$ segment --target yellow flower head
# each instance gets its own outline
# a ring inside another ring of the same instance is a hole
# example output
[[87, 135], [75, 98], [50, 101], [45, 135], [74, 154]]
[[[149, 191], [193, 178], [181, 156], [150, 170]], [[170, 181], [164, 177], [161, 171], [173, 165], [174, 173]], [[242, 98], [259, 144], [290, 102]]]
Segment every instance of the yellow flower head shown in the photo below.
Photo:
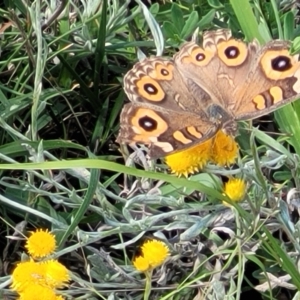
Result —
[[221, 166], [229, 165], [234, 163], [238, 155], [238, 152], [239, 148], [233, 137], [230, 136], [225, 134], [222, 130], [219, 130], [216, 135], [213, 142], [212, 146], [210, 159], [214, 163]]
[[[26, 262], [20, 262], [17, 266], [13, 272], [12, 277], [12, 289], [20, 293], [27, 291], [28, 287], [35, 286], [39, 286], [48, 288], [52, 289], [62, 287], [70, 280], [69, 273], [67, 269], [61, 264], [57, 261], [53, 260], [42, 262], [36, 262], [32, 261]], [[47, 298], [41, 298], [44, 299], [49, 299]]]
[[168, 155], [165, 159], [166, 163], [171, 169], [172, 173], [175, 173], [178, 177], [183, 175], [187, 177], [188, 175], [198, 171], [207, 163], [210, 157], [211, 151], [212, 139], [211, 139], [192, 147], [187, 149], [183, 151]]
[[51, 288], [38, 285], [29, 285], [24, 291], [20, 293], [20, 300], [39, 300], [43, 299], [52, 300], [57, 300], [57, 297], [55, 293]]
[[[237, 178], [232, 178], [234, 179], [229, 179], [229, 180], [225, 185], [224, 190], [224, 194], [225, 194], [234, 202], [238, 202], [242, 200], [243, 200], [244, 197], [246, 192], [246, 184], [244, 180]], [[223, 202], [224, 205], [228, 205], [227, 203]]]
[[139, 271], [144, 272], [146, 271], [150, 268], [148, 260], [146, 259], [142, 256], [138, 256], [138, 258], [137, 256], [133, 262], [134, 267]]
[[183, 175], [187, 177], [188, 175], [198, 171], [206, 165], [209, 160], [218, 165], [223, 166], [228, 165], [234, 163], [237, 157], [239, 148], [233, 137], [227, 135], [221, 130], [219, 130], [214, 137], [204, 142], [180, 152], [168, 155], [165, 160], [167, 164], [171, 169], [172, 173], [174, 173], [178, 176]]
[[27, 242], [25, 246], [27, 249], [29, 254], [34, 258], [39, 258], [44, 257], [53, 253], [56, 247], [56, 241], [54, 235], [48, 232], [48, 230], [44, 230], [40, 229], [35, 232], [31, 232], [31, 236], [27, 239]]
[[45, 285], [45, 278], [44, 280], [45, 271], [44, 267], [39, 263], [37, 263], [33, 261], [28, 261], [26, 262], [22, 262], [18, 263], [12, 274], [12, 286], [11, 286], [13, 290], [20, 292], [24, 291], [27, 287], [34, 285]]
[[142, 256], [148, 261], [149, 265], [153, 268], [157, 267], [163, 263], [169, 255], [169, 250], [167, 246], [163, 242], [156, 240], [150, 240], [146, 242], [145, 242], [142, 247]]
[[45, 279], [47, 283], [47, 286], [51, 288], [58, 288], [62, 287], [67, 284], [67, 283], [70, 279], [69, 272], [67, 268], [56, 260], [49, 260], [42, 263], [45, 269]]

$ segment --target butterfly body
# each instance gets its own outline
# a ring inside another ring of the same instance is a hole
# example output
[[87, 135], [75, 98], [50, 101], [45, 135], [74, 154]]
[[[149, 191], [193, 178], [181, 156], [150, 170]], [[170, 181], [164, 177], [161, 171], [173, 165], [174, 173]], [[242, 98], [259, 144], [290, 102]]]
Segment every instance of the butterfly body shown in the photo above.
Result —
[[300, 66], [297, 55], [289, 55], [289, 42], [277, 40], [269, 42], [265, 46], [261, 46], [255, 41], [247, 44], [242, 41], [232, 38], [230, 30], [224, 30], [211, 31], [204, 34], [201, 47], [193, 42], [185, 43], [177, 54], [171, 59], [156, 57], [148, 58], [138, 63], [124, 76], [124, 89], [131, 103], [125, 105], [121, 114], [121, 126], [117, 141], [121, 143], [142, 143], [150, 145], [149, 156], [153, 158], [160, 157], [185, 149], [213, 137], [220, 128], [227, 134], [235, 135], [237, 131], [237, 121], [253, 119], [273, 111], [279, 107], [298, 98], [300, 94]]

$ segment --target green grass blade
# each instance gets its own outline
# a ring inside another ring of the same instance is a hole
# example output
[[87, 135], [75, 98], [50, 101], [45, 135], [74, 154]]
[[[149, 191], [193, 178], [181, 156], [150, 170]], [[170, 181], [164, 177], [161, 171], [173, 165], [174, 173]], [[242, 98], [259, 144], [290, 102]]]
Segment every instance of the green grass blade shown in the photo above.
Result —
[[116, 163], [98, 159], [77, 159], [79, 160], [57, 161], [38, 163], [7, 164], [0, 164], [0, 170], [13, 170], [11, 169], [20, 170], [33, 170], [37, 169], [42, 170], [57, 170], [78, 168], [82, 168], [99, 169], [108, 170], [122, 174], [126, 174], [135, 176], [140, 177], [144, 177], [150, 179], [162, 180], [179, 186], [188, 188], [203, 192], [218, 199], [223, 200], [227, 200], [227, 198], [219, 192], [200, 183], [181, 178], [166, 174], [147, 171], [140, 170], [122, 165]]
[[251, 5], [249, 0], [230, 0], [230, 2], [234, 11], [239, 22], [243, 32], [248, 40], [249, 41], [254, 40], [252, 39], [257, 38], [259, 42], [263, 42], [263, 38], [261, 37], [259, 28], [257, 20], [253, 12], [253, 6], [254, 4]]
[[68, 238], [74, 231], [84, 216], [92, 201], [94, 197], [96, 190], [99, 185], [99, 181], [100, 171], [99, 169], [93, 169], [91, 170], [90, 179], [88, 184], [88, 188], [85, 195], [83, 203], [80, 206], [76, 213], [72, 219], [72, 222], [62, 237], [58, 242], [59, 248], [62, 247]]
[[107, 7], [107, 0], [103, 0], [102, 3], [102, 8], [100, 18], [101, 16], [100, 24], [97, 36], [97, 40], [95, 52], [96, 56], [95, 55], [94, 76], [94, 95], [93, 100], [95, 108], [97, 107], [97, 101], [99, 97], [99, 90], [100, 74], [100, 70], [103, 60], [105, 56], [105, 50], [106, 34], [107, 12], [108, 14]]

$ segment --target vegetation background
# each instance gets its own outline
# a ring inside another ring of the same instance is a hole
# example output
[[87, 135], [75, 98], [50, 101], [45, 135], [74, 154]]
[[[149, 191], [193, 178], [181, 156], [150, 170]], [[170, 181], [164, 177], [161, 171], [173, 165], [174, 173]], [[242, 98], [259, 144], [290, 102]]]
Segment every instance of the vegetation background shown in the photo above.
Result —
[[[110, 0], [14, 1], [5, 0], [0, 10], [1, 29], [0, 94], [0, 173], [0, 250], [0, 299], [17, 299], [9, 287], [10, 275], [16, 263], [21, 260], [24, 247], [22, 235], [35, 228], [48, 228], [56, 235], [58, 246], [55, 256], [73, 272], [73, 280], [62, 294], [68, 299], [143, 299], [144, 275], [133, 268], [132, 261], [143, 241], [150, 238], [157, 238], [167, 243], [172, 256], [163, 266], [154, 272], [151, 299], [250, 299], [299, 299], [300, 280], [299, 267], [299, 212], [300, 101], [288, 105], [273, 115], [254, 121], [254, 128], [247, 123], [240, 124], [241, 128], [250, 128], [251, 134], [239, 135], [240, 157], [236, 165], [231, 168], [221, 168], [210, 164], [200, 173], [185, 179], [170, 175], [163, 161], [149, 162], [142, 155], [137, 159], [130, 148], [116, 144], [115, 139], [119, 125], [119, 113], [126, 100], [122, 87], [122, 77], [137, 60], [137, 47], [148, 56], [164, 51], [164, 55], [173, 56], [182, 42], [189, 39], [198, 27], [200, 31], [221, 28], [230, 28], [235, 36], [249, 41], [255, 38], [263, 43], [273, 38], [293, 40], [292, 51], [299, 52], [299, 1], [201, 0], [142, 2]], [[222, 180], [232, 175], [241, 175], [250, 183], [245, 203], [229, 208], [222, 204]]]

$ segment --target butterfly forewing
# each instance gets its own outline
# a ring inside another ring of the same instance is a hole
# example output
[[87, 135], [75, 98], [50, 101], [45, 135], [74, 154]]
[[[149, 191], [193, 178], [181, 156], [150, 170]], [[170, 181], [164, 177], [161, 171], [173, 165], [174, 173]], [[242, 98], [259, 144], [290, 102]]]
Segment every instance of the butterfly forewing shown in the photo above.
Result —
[[179, 151], [205, 140], [213, 136], [218, 127], [210, 121], [202, 107], [199, 103], [199, 99], [203, 99], [203, 103], [210, 101], [210, 97], [205, 91], [198, 89], [196, 93], [188, 89], [173, 62], [174, 61], [157, 57], [144, 60], [136, 64], [124, 77], [124, 89], [131, 103], [126, 105], [123, 109], [121, 116], [121, 127], [117, 141], [127, 143], [132, 142], [150, 144], [150, 156], [155, 157], [164, 156], [175, 151]]

